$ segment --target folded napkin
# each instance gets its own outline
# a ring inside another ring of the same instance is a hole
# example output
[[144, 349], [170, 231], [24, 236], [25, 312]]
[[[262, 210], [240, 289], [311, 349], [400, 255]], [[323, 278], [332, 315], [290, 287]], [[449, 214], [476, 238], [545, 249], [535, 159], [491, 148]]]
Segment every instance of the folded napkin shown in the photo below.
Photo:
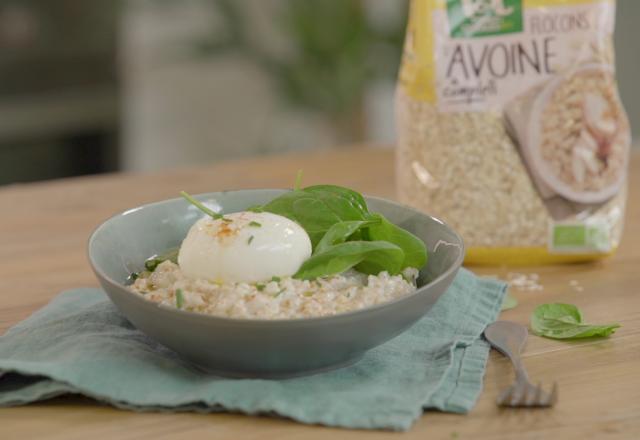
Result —
[[348, 367], [311, 376], [283, 380], [231, 379], [208, 375], [193, 368], [173, 352], [150, 339], [131, 325], [117, 310], [100, 289], [86, 288], [63, 292], [45, 307], [9, 330], [0, 339], [0, 406], [21, 405], [70, 393], [81, 394], [120, 408], [140, 410], [217, 412], [230, 411], [251, 414], [275, 414], [305, 423], [355, 428], [407, 430], [426, 408], [464, 414], [472, 408], [481, 390], [489, 346], [481, 337], [484, 327], [496, 319], [505, 293], [505, 284], [493, 280], [481, 279], [463, 268], [452, 285], [425, 317], [401, 335], [367, 353], [360, 362]]

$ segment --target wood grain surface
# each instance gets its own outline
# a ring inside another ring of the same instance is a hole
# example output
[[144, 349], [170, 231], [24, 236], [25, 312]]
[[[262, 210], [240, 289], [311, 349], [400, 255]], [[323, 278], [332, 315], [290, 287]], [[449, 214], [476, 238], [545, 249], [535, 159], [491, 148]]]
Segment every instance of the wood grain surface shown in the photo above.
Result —
[[[535, 292], [511, 291], [520, 303], [517, 308], [503, 313], [502, 318], [526, 324], [535, 305], [548, 302], [566, 302], [578, 305], [592, 322], [619, 322], [623, 326], [609, 339], [563, 342], [531, 336], [523, 360], [533, 379], [544, 384], [559, 383], [560, 399], [554, 409], [536, 410], [498, 409], [494, 403], [497, 393], [510, 382], [513, 373], [507, 361], [493, 351], [489, 359], [484, 389], [476, 407], [467, 416], [427, 412], [410, 432], [402, 434], [337, 429], [304, 425], [283, 419], [226, 414], [205, 415], [197, 414], [134, 413], [110, 408], [80, 397], [69, 397], [24, 407], [0, 409], [0, 439], [46, 438], [51, 439], [242, 439], [398, 438], [433, 439], [560, 439], [640, 439], [640, 155], [636, 152], [632, 159], [625, 236], [617, 255], [600, 263], [513, 269], [522, 273], [538, 273], [544, 290]], [[195, 168], [175, 169], [149, 174], [118, 174], [0, 187], [0, 334], [45, 304], [60, 291], [78, 286], [97, 286], [85, 256], [86, 241], [93, 228], [113, 214], [133, 206], [174, 196], [182, 189], [195, 193], [238, 188], [291, 187], [297, 169], [304, 169], [305, 184], [330, 182], [345, 185], [369, 194], [394, 198], [393, 152], [382, 149], [351, 149], [344, 151], [329, 150], [312, 154], [242, 160]], [[509, 268], [476, 268], [477, 272], [505, 277]], [[581, 292], [571, 284], [574, 279], [582, 288]]]

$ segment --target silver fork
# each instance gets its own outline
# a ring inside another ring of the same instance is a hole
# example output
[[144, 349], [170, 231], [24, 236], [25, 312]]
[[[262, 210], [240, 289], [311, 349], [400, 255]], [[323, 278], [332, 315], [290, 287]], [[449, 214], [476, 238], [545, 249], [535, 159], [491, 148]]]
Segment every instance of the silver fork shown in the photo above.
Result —
[[508, 321], [497, 321], [487, 327], [484, 332], [485, 337], [493, 347], [509, 358], [514, 366], [516, 375], [515, 382], [498, 396], [497, 401], [498, 406], [517, 407], [550, 407], [556, 403], [558, 395], [557, 382], [553, 384], [551, 392], [545, 392], [540, 385], [533, 385], [530, 381], [522, 363], [520, 355], [525, 345], [528, 335], [527, 327]]

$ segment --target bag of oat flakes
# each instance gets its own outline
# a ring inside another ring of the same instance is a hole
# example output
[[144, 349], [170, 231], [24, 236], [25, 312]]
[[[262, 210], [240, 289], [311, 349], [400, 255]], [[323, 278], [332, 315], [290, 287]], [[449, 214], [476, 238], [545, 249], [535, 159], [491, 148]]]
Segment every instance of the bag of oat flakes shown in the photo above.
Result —
[[620, 242], [626, 193], [626, 174], [631, 141], [629, 123], [617, 91], [613, 58], [614, 0], [412, 0], [396, 99], [396, 115], [398, 132], [397, 181], [400, 200], [443, 219], [461, 234], [467, 246], [467, 264], [533, 264], [593, 260], [613, 253]]

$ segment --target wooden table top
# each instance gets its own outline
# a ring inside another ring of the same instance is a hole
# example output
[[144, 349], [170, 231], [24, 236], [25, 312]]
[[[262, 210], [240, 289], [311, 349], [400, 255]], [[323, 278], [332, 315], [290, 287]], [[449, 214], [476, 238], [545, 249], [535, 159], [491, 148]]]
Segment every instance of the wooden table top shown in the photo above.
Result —
[[[484, 389], [476, 407], [467, 416], [427, 412], [404, 437], [417, 439], [552, 438], [574, 439], [640, 438], [640, 155], [637, 151], [631, 160], [630, 195], [623, 243], [615, 256], [601, 263], [514, 269], [524, 273], [539, 273], [542, 292], [511, 292], [520, 302], [517, 308], [502, 313], [502, 318], [526, 324], [535, 305], [551, 302], [566, 302], [578, 305], [591, 322], [619, 322], [623, 326], [609, 338], [568, 343], [531, 336], [523, 359], [533, 379], [548, 384], [559, 382], [559, 403], [554, 409], [532, 410], [498, 409], [494, 403], [498, 391], [507, 385], [513, 375], [509, 363], [493, 351], [488, 364]], [[84, 256], [86, 241], [93, 228], [112, 214], [138, 204], [174, 197], [180, 189], [195, 193], [236, 188], [291, 187], [297, 169], [304, 169], [305, 184], [329, 182], [349, 186], [365, 193], [394, 198], [392, 151], [381, 149], [352, 149], [344, 151], [325, 151], [312, 154], [249, 159], [196, 168], [168, 170], [151, 174], [122, 174], [77, 178], [0, 188], [0, 293], [0, 334], [44, 305], [59, 292], [73, 287], [98, 285]], [[33, 438], [80, 439], [275, 438], [376, 438], [398, 434], [307, 426], [283, 419], [226, 414], [184, 414], [134, 413], [103, 406], [82, 398], [59, 398], [54, 401], [17, 408], [0, 409], [0, 438], [4, 440]], [[477, 272], [505, 276], [507, 268], [481, 268]], [[575, 279], [584, 290], [580, 291], [570, 284]]]

